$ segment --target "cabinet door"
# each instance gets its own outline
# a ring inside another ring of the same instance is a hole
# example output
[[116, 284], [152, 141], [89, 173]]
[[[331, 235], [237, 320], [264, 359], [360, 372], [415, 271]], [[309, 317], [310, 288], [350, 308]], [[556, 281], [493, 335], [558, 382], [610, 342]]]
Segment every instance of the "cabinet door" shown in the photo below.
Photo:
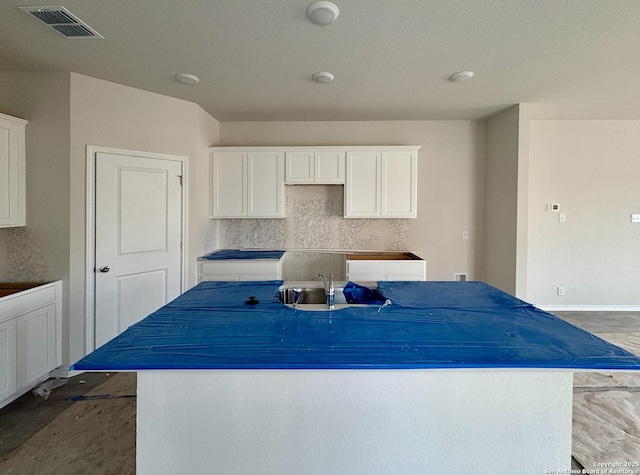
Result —
[[239, 151], [213, 151], [211, 159], [211, 181], [210, 190], [211, 196], [210, 217], [247, 217], [247, 153]]
[[56, 307], [54, 303], [22, 315], [17, 318], [17, 366], [18, 386], [22, 387], [33, 382], [52, 371], [56, 366]]
[[0, 402], [13, 395], [17, 388], [16, 344], [16, 319], [0, 323]]
[[284, 199], [284, 152], [272, 151], [253, 151], [248, 153], [248, 217], [257, 217], [273, 218], [285, 216]]
[[324, 151], [315, 153], [315, 172], [314, 174], [316, 183], [333, 184], [345, 184], [345, 151]]
[[380, 217], [417, 218], [417, 151], [382, 151], [381, 193], [381, 204]]
[[381, 152], [375, 151], [351, 151], [347, 153], [346, 164], [347, 164], [345, 188], [345, 217], [380, 217], [380, 196], [381, 174]]
[[299, 152], [286, 152], [285, 157], [286, 183], [314, 183], [314, 153], [309, 151], [305, 152]]
[[25, 225], [25, 128], [26, 121], [1, 114], [0, 116], [0, 227], [13, 227]]

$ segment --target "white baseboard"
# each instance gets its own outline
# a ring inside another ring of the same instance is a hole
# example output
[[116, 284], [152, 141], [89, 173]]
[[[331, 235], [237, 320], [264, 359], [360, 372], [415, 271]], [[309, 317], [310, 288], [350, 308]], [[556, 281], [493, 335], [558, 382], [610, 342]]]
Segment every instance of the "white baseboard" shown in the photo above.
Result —
[[640, 311], [640, 306], [636, 305], [535, 305], [536, 307], [548, 312], [559, 311], [582, 311], [605, 312], [636, 312]]

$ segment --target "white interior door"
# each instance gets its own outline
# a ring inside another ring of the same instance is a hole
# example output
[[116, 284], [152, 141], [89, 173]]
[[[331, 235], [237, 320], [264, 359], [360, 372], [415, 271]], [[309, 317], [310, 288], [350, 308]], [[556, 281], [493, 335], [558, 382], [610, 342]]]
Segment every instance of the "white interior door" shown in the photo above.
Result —
[[97, 348], [179, 295], [181, 290], [181, 246], [183, 219], [182, 212], [182, 162], [155, 158], [97, 152], [96, 157], [95, 216], [95, 344]]

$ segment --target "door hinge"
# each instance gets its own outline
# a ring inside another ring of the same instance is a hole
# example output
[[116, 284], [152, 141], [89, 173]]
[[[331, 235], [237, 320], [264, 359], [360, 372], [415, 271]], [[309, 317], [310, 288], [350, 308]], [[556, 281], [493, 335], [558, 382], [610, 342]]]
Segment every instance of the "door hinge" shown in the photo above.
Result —
[[178, 175], [180, 187], [181, 186], [183, 185], [183, 177], [182, 175]]

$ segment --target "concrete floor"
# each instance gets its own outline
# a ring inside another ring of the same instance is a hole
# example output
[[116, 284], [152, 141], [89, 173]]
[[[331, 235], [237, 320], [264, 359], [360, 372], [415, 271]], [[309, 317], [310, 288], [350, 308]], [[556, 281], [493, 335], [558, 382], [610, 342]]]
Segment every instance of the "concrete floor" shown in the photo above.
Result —
[[[68, 383], [54, 390], [46, 401], [38, 396], [28, 393], [4, 408], [0, 409], [0, 474], [12, 474], [64, 475], [69, 474], [135, 474], [135, 446], [136, 382], [135, 373], [86, 373], [70, 379]], [[596, 461], [623, 461], [618, 459], [640, 449], [640, 437], [637, 444], [635, 438], [640, 435], [640, 419], [627, 421], [622, 429], [624, 441], [604, 440], [596, 417], [590, 417], [590, 413], [608, 406], [607, 400], [595, 402], [589, 399], [582, 399], [583, 394], [616, 395], [621, 392], [635, 399], [631, 401], [640, 411], [640, 376], [608, 375], [600, 373], [583, 373], [574, 380], [574, 446], [578, 446], [572, 469], [592, 468], [589, 456], [592, 450]], [[640, 355], [640, 312], [558, 312], [556, 315], [583, 329], [596, 334]], [[576, 413], [586, 414], [587, 423], [576, 424]], [[597, 431], [596, 441], [579, 437]], [[584, 448], [583, 439], [588, 443], [602, 444], [597, 448]], [[612, 424], [624, 425], [620, 418], [624, 416], [618, 413]], [[614, 450], [614, 459], [606, 458], [607, 450]], [[589, 427], [588, 419], [593, 419], [595, 426]], [[622, 447], [626, 452], [615, 452]]]
[[95, 474], [135, 474], [136, 400], [136, 373], [86, 373], [70, 379], [68, 383], [54, 390], [46, 401], [39, 396], [28, 393], [0, 410], [0, 474], [14, 475], [36, 474], [40, 475]]

